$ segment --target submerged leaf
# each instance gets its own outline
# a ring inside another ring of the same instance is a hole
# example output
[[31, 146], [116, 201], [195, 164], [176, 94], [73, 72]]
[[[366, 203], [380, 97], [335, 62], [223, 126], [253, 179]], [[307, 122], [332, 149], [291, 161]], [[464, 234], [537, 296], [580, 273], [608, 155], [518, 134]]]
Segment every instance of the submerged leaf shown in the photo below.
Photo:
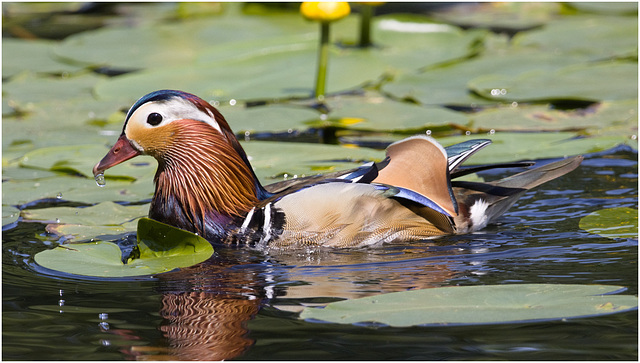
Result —
[[324, 308], [305, 308], [301, 314], [301, 319], [311, 319], [329, 322], [347, 324], [374, 322], [397, 327], [424, 325], [463, 324], [488, 324], [573, 318], [609, 314], [637, 309], [637, 297], [628, 295], [606, 295], [621, 290], [621, 286], [550, 284], [516, 284], [512, 285], [497, 285], [435, 288], [391, 293], [330, 303]]
[[191, 266], [206, 260], [213, 254], [213, 248], [207, 240], [192, 233], [143, 217], [138, 223], [138, 246], [140, 253], [138, 258], [131, 259], [125, 264], [121, 261], [122, 253], [120, 247], [114, 243], [102, 241], [78, 244], [62, 245], [50, 250], [42, 251], [34, 256], [36, 263], [48, 269], [76, 275], [102, 277], [125, 277], [157, 274], [170, 271], [178, 268]]
[[638, 210], [631, 208], [622, 207], [620, 208], [614, 208], [598, 210], [584, 217], [580, 220], [579, 227], [591, 233], [597, 234], [609, 238], [638, 238]]

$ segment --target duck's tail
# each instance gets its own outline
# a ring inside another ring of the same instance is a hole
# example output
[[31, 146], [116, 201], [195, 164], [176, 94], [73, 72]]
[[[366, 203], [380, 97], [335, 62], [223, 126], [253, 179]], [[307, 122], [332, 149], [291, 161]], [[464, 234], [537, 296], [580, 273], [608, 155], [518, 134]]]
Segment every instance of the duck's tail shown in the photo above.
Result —
[[466, 233], [480, 229], [493, 222], [510, 208], [526, 191], [570, 172], [577, 168], [583, 160], [583, 156], [576, 156], [554, 162], [495, 181], [486, 183], [480, 182], [452, 181], [452, 187], [458, 204], [459, 214], [454, 219], [457, 233]]

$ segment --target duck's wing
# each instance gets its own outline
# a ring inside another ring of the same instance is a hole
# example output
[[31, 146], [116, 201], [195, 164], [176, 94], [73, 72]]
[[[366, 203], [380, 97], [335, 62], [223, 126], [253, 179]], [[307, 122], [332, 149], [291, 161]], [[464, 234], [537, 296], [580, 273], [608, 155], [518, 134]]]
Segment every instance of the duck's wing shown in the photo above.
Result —
[[386, 149], [387, 157], [384, 162], [377, 164], [378, 174], [372, 182], [389, 185], [415, 193], [432, 202], [432, 204], [422, 202], [422, 204], [433, 207], [433, 209], [450, 216], [457, 216], [457, 204], [451, 190], [449, 171], [449, 163], [446, 150], [432, 138], [427, 136], [414, 136], [392, 144]]
[[[353, 183], [342, 181], [320, 183], [285, 195], [270, 202], [254, 213], [263, 231], [255, 247], [268, 247], [284, 248], [312, 246], [349, 247], [360, 247], [380, 243], [401, 240], [412, 240], [453, 233], [450, 218], [429, 208], [401, 197], [396, 187], [375, 184]], [[279, 220], [274, 211], [281, 213], [279, 230], [273, 230], [265, 237], [266, 226], [265, 209], [269, 211], [268, 223], [272, 224]], [[248, 225], [254, 223], [249, 220]]]

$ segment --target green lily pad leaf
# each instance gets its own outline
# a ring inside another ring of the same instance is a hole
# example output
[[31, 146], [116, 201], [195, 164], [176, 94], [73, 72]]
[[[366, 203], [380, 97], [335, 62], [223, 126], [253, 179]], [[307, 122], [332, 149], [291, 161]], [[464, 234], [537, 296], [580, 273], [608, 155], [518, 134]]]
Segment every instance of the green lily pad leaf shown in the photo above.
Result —
[[[107, 27], [93, 31], [89, 31], [68, 37], [54, 50], [57, 56], [83, 64], [107, 66], [118, 69], [131, 70], [145, 69], [162, 66], [176, 66], [192, 63], [198, 56], [198, 51], [227, 43], [239, 44], [246, 40], [253, 41], [299, 33], [317, 33], [317, 24], [307, 22], [297, 13], [281, 14], [269, 16], [245, 16], [239, 11], [228, 11], [222, 16], [169, 23], [164, 20], [160, 23], [151, 23], [138, 27]], [[240, 4], [224, 4], [228, 6], [239, 7]], [[87, 53], [87, 47], [92, 47], [92, 51]], [[129, 39], [125, 44], [122, 39]], [[118, 53], [112, 50], [118, 48]]]
[[240, 133], [248, 131], [253, 132], [285, 132], [289, 130], [303, 130], [309, 128], [304, 122], [317, 118], [319, 113], [310, 108], [293, 107], [285, 105], [269, 105], [257, 107], [244, 107], [236, 105], [237, 106], [223, 106], [218, 108], [230, 125], [235, 133]]
[[2, 71], [3, 77], [7, 78], [24, 71], [30, 71], [35, 73], [52, 74], [61, 74], [67, 72], [76, 72], [80, 69], [75, 66], [69, 65], [55, 60], [52, 56], [52, 49], [56, 42], [45, 40], [33, 40], [29, 41], [19, 40], [12, 38], [4, 38], [2, 45]]
[[57, 207], [37, 209], [31, 209], [22, 211], [23, 219], [52, 222], [66, 224], [79, 224], [91, 226], [110, 225], [119, 225], [126, 221], [129, 221], [147, 215], [149, 208], [148, 204], [142, 205], [124, 206], [111, 202], [104, 202], [93, 206], [84, 208], [70, 207]]
[[[373, 161], [381, 161], [385, 156], [384, 151], [361, 148], [356, 148], [333, 145], [289, 143], [262, 141], [251, 141], [242, 143], [258, 178], [266, 183], [279, 181], [285, 178], [306, 176], [319, 174], [332, 171], [337, 171], [357, 167], [366, 162]], [[295, 158], [290, 157], [295, 154]]]
[[74, 99], [83, 99], [90, 95], [90, 91], [98, 81], [107, 77], [91, 73], [87, 73], [65, 77], [39, 77], [30, 73], [21, 73], [20, 76], [13, 77], [9, 82], [3, 82], [2, 86], [3, 97], [20, 107], [27, 108], [38, 102], [50, 102], [56, 100], [59, 102], [68, 102]]
[[606, 295], [621, 290], [621, 286], [546, 284], [516, 284], [512, 285], [496, 285], [434, 288], [391, 293], [330, 303], [322, 309], [316, 308], [305, 308], [299, 316], [303, 319], [310, 319], [343, 324], [374, 322], [396, 327], [423, 325], [476, 324], [493, 324], [517, 322], [553, 320], [604, 315], [637, 309], [638, 303], [637, 297], [629, 295]]
[[610, 149], [627, 141], [632, 142], [634, 141], [620, 136], [608, 136], [576, 138], [574, 133], [569, 132], [529, 133], [505, 132], [497, 132], [477, 135], [444, 137], [436, 139], [441, 145], [446, 146], [476, 138], [484, 138], [491, 139], [493, 143], [479, 152], [471, 156], [467, 162], [467, 165], [506, 162], [520, 160], [532, 160], [550, 158], [559, 158], [572, 155], [586, 154]]
[[121, 250], [116, 244], [103, 241], [59, 246], [53, 249], [43, 251], [35, 255], [35, 262], [41, 266], [53, 270], [76, 275], [102, 277], [126, 277], [158, 274], [171, 271], [178, 268], [191, 266], [206, 260], [213, 254], [213, 248], [207, 240], [192, 233], [146, 218], [141, 218], [138, 223], [138, 246], [140, 254], [138, 258], [130, 259], [125, 265], [121, 260]]
[[637, 16], [638, 10], [638, 3], [634, 2], [569, 2], [564, 5], [580, 10], [584, 12], [591, 12], [597, 14], [623, 14]]
[[589, 129], [601, 129], [607, 126], [626, 126], [630, 133], [637, 124], [638, 117], [637, 112], [638, 102], [635, 100], [607, 101], [593, 105], [585, 109], [569, 110], [554, 109], [549, 105], [525, 105], [507, 106], [488, 109], [475, 113], [469, 117], [472, 128], [476, 130], [515, 131], [555, 131]]
[[4, 226], [6, 225], [17, 221], [20, 215], [20, 211], [16, 208], [12, 206], [4, 205], [2, 207], [2, 225]]
[[58, 236], [64, 237], [65, 243], [68, 243], [77, 241], [114, 240], [120, 238], [128, 233], [135, 232], [137, 224], [137, 220], [133, 220], [116, 225], [94, 225], [72, 224], [48, 224], [46, 227], [47, 232], [51, 233]]
[[351, 130], [374, 131], [387, 131], [422, 132], [428, 129], [450, 129], [450, 124], [458, 124], [463, 125], [468, 123], [468, 118], [462, 113], [436, 107], [425, 107], [405, 102], [393, 101], [381, 96], [368, 95], [367, 97], [340, 97], [328, 99], [328, 105], [331, 111], [328, 115], [328, 119], [314, 121], [311, 125], [318, 127], [332, 126]]
[[481, 75], [499, 75], [507, 79], [535, 69], [546, 74], [568, 66], [586, 61], [584, 56], [576, 55], [558, 56], [554, 54], [523, 48], [514, 48], [497, 41], [497, 36], [491, 36], [486, 42], [493, 44], [492, 48], [486, 50], [478, 57], [468, 60], [433, 69], [429, 69], [421, 73], [400, 75], [392, 81], [383, 85], [382, 89], [396, 98], [413, 100], [425, 105], [448, 105], [471, 106], [496, 104], [498, 100], [481, 98], [470, 93], [468, 86], [470, 81]]
[[564, 17], [559, 20], [548, 23], [545, 27], [515, 35], [513, 40], [514, 44], [521, 46], [535, 47], [544, 52], [555, 52], [559, 50], [564, 54], [581, 54], [586, 55], [592, 60], [596, 61], [609, 58], [637, 57], [638, 47], [637, 37], [638, 31], [638, 21], [637, 16], [632, 17], [610, 16], [577, 16], [575, 17]]
[[3, 203], [15, 205], [20, 205], [40, 199], [53, 198], [84, 203], [97, 203], [107, 201], [138, 202], [151, 198], [154, 193], [152, 176], [132, 182], [107, 179], [107, 185], [102, 188], [98, 187], [93, 179], [71, 176], [56, 176], [47, 178], [27, 179], [13, 179], [3, 182]]
[[[74, 145], [72, 146], [56, 146], [38, 149], [25, 154], [21, 161], [20, 165], [26, 167], [61, 172], [73, 175], [80, 175], [93, 180], [93, 166], [101, 160], [109, 149], [102, 145]], [[107, 177], [130, 181], [154, 175], [157, 164], [151, 157], [139, 158], [131, 162], [120, 164], [109, 170]]]
[[[45, 147], [77, 145], [79, 141], [84, 144], [101, 145], [113, 143], [122, 130], [122, 124], [124, 117], [118, 110], [127, 105], [112, 101], [96, 101], [87, 93], [75, 99], [70, 99], [29, 103], [26, 113], [17, 117], [3, 117], [2, 124], [3, 136], [2, 140], [3, 150], [3, 157], [12, 159], [23, 156], [26, 152]], [[50, 93], [56, 93], [57, 89], [51, 88]]]
[[[103, 99], [134, 101], [142, 95], [155, 90], [170, 88], [187, 90], [206, 99], [269, 100], [296, 97], [310, 97], [313, 91], [316, 69], [317, 53], [316, 49], [301, 49], [267, 54], [236, 61], [229, 61], [206, 64], [156, 68], [109, 79], [96, 85], [95, 90], [96, 95]], [[351, 49], [343, 49], [333, 46], [327, 80], [327, 93], [352, 89], [368, 82], [376, 81], [384, 72], [386, 68], [383, 62], [364, 53]], [[250, 83], [237, 81], [240, 79], [251, 79]]]
[[602, 209], [591, 213], [580, 220], [579, 227], [591, 233], [597, 234], [609, 238], [638, 238], [638, 210], [630, 208], [621, 208]]
[[488, 75], [477, 77], [469, 82], [469, 88], [478, 94], [489, 99], [507, 101], [528, 102], [552, 100], [574, 100], [597, 101], [638, 99], [638, 89], [637, 85], [638, 71], [637, 63], [612, 62], [614, 63], [603, 63], [571, 66], [551, 72], [539, 70], [534, 68], [517, 76], [495, 75]]
[[466, 4], [436, 13], [435, 17], [460, 26], [469, 27], [485, 27], [501, 29], [510, 29], [514, 31], [524, 30], [544, 24], [556, 16], [557, 16], [561, 9], [562, 4], [547, 2], [539, 2], [535, 3], [527, 2], [488, 3], [482, 2], [474, 5], [470, 4]]

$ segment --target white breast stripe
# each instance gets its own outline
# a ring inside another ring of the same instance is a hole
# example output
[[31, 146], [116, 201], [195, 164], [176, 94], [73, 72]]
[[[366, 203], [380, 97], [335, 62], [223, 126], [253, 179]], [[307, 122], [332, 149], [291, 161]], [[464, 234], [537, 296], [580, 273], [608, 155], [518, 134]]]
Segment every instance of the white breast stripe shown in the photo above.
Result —
[[270, 239], [271, 221], [271, 203], [269, 203], [263, 208], [264, 210], [264, 220], [263, 231], [264, 235], [261, 239], [261, 242], [266, 242]]
[[254, 206], [248, 213], [244, 221], [239, 230], [239, 233], [243, 233], [245, 231], [249, 224], [253, 215], [255, 208]]

